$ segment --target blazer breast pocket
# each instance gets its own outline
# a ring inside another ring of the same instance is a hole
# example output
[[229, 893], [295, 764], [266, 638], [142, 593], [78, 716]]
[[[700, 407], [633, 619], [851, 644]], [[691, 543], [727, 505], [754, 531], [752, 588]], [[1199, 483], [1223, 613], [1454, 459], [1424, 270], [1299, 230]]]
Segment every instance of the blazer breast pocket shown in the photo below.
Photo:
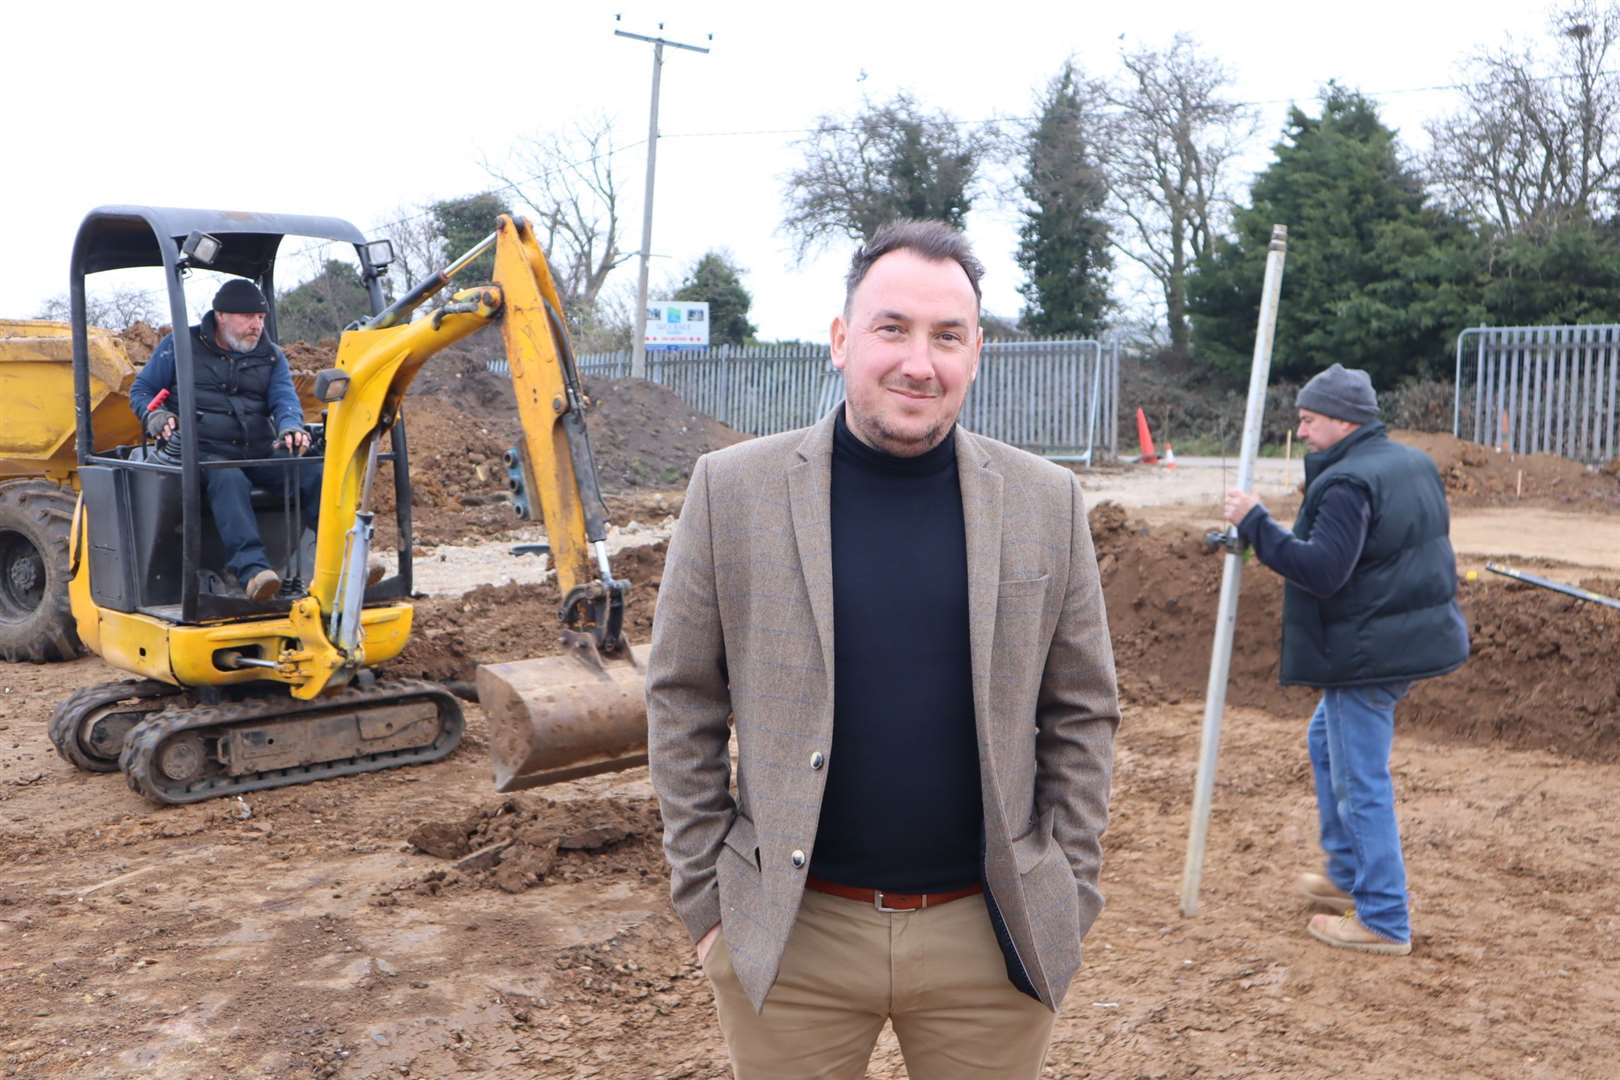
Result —
[[1038, 577], [1016, 579], [1000, 582], [998, 586], [998, 600], [1003, 601], [1034, 596], [1043, 596], [1050, 582], [1050, 574], [1043, 574]]

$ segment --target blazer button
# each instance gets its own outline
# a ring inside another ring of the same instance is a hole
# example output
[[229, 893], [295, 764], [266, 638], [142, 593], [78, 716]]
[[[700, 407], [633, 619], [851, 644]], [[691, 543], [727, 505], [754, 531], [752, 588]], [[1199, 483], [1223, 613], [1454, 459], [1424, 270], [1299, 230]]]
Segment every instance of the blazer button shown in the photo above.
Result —
[[806, 856], [802, 850], [795, 849], [790, 856], [790, 860], [794, 868], [802, 868], [806, 862]]
[[810, 757], [810, 767], [814, 770], [820, 770], [823, 766], [825, 762], [825, 758], [822, 752], [816, 750]]

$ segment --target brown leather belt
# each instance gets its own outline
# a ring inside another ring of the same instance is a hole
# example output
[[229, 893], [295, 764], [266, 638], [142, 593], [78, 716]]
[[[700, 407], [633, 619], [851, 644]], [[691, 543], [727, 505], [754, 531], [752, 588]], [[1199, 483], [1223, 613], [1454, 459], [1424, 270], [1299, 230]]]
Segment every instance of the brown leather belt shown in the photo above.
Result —
[[924, 909], [982, 893], [982, 885], [978, 883], [953, 891], [930, 893], [905, 893], [847, 886], [814, 877], [806, 877], [806, 887], [816, 891], [873, 905], [879, 912], [904, 912]]

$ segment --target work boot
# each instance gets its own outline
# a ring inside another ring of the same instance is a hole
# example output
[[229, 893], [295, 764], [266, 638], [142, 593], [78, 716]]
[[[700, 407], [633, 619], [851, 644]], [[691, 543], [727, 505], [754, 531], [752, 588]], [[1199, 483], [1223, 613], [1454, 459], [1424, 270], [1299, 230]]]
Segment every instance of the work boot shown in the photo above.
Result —
[[1298, 892], [1315, 906], [1336, 913], [1342, 913], [1354, 907], [1354, 901], [1350, 894], [1338, 888], [1326, 875], [1313, 872], [1307, 872], [1299, 875], [1296, 886]]
[[378, 559], [368, 561], [366, 584], [368, 588], [377, 585], [387, 574], [387, 568], [384, 562]]
[[244, 587], [244, 591], [247, 597], [258, 602], [263, 602], [272, 598], [277, 592], [281, 586], [282, 580], [273, 570], [266, 568], [259, 571], [250, 578]]
[[1411, 952], [1411, 941], [1398, 942], [1374, 933], [1362, 925], [1353, 911], [1338, 917], [1320, 914], [1312, 916], [1307, 929], [1311, 936], [1335, 948], [1378, 954], [1404, 956]]

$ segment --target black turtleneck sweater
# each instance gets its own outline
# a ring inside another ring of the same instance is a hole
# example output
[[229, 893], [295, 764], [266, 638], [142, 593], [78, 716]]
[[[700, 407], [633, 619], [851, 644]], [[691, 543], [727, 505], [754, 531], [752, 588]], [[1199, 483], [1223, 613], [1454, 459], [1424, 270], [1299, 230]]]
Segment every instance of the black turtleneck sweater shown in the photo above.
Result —
[[834, 734], [827, 760], [828, 773], [811, 870], [815, 876], [846, 885], [909, 892], [945, 891], [979, 882], [982, 803], [972, 695], [966, 542], [953, 431], [940, 445], [916, 458], [897, 458], [863, 444], [851, 433], [840, 411], [835, 430], [831, 470], [831, 527], [834, 603]]

